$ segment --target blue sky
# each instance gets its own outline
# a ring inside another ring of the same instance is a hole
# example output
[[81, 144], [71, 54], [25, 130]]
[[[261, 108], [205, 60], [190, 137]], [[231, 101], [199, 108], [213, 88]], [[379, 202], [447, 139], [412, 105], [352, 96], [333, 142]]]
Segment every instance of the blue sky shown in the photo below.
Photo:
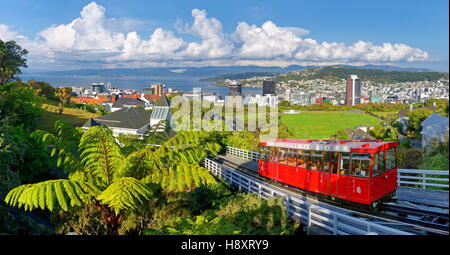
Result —
[[76, 0], [54, 1], [46, 0], [34, 1], [30, 0], [0, 1], [1, 6], [8, 6], [8, 10], [0, 15], [0, 40], [14, 39], [30, 50], [30, 69], [45, 66], [50, 68], [67, 69], [86, 67], [200, 66], [213, 65], [255, 64], [260, 65], [316, 64], [388, 64], [400, 66], [424, 67], [448, 72], [449, 36], [448, 0], [420, 1], [406, 1], [402, 0], [388, 1], [352, 1], [348, 0], [282, 1], [179, 1], [107, 0], [90, 1]]

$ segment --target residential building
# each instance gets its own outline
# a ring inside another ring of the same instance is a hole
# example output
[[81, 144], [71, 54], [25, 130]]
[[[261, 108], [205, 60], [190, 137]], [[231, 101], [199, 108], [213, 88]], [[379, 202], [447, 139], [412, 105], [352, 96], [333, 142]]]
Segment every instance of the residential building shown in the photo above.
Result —
[[123, 108], [112, 113], [95, 118], [91, 118], [81, 127], [86, 130], [93, 126], [103, 125], [109, 128], [113, 131], [113, 136], [117, 136], [120, 134], [142, 135], [149, 129], [150, 125], [149, 120], [152, 113], [140, 108], [131, 107], [127, 108]]
[[114, 112], [123, 108], [136, 107], [140, 107], [144, 108], [147, 106], [145, 102], [137, 98], [119, 97], [116, 101], [112, 103], [111, 107], [111, 111]]

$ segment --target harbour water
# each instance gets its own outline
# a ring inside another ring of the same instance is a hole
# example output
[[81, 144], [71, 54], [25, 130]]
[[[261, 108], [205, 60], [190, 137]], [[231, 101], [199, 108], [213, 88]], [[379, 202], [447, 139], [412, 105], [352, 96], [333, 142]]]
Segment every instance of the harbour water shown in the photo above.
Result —
[[[228, 95], [228, 87], [222, 86], [216, 86], [212, 84], [212, 82], [199, 81], [200, 77], [153, 77], [135, 76], [113, 77], [91, 76], [65, 76], [43, 75], [22, 75], [18, 77], [25, 82], [29, 80], [43, 81], [48, 83], [54, 87], [70, 87], [74, 86], [85, 87], [90, 87], [91, 83], [100, 83], [98, 82], [111, 83], [111, 88], [126, 89], [132, 89], [142, 91], [143, 88], [155, 83], [161, 83], [166, 85], [166, 88], [180, 89], [184, 92], [192, 92], [192, 89], [197, 87], [202, 88], [202, 91], [208, 93], [215, 93], [224, 96]], [[241, 92], [245, 95], [252, 94], [262, 94], [262, 88], [247, 88], [243, 87]]]

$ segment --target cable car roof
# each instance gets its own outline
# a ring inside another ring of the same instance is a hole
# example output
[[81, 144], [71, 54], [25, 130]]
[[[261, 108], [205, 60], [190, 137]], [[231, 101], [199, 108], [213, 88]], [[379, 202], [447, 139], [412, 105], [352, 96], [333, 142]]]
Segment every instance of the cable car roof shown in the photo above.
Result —
[[260, 145], [273, 147], [277, 147], [291, 149], [309, 150], [320, 151], [345, 152], [368, 152], [366, 153], [376, 152], [399, 146], [397, 142], [377, 140], [347, 140], [343, 141], [325, 140], [312, 140], [290, 139], [274, 139], [259, 143]]

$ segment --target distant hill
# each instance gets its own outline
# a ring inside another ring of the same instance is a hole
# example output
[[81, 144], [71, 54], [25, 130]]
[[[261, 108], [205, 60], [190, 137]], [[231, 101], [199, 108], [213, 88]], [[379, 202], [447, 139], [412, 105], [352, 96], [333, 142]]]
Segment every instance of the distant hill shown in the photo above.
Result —
[[[269, 67], [253, 66], [220, 66], [198, 67], [165, 67], [143, 68], [129, 68], [107, 69], [85, 69], [61, 71], [43, 71], [23, 70], [23, 75], [33, 75], [64, 76], [92, 76], [115, 77], [137, 76], [154, 77], [194, 77], [201, 78], [212, 77], [220, 75], [224, 75], [246, 73], [256, 72], [261, 73], [265, 72], [272, 73], [285, 73], [297, 70], [302, 70], [306, 68], [314, 68], [320, 66], [308, 66], [292, 65], [287, 67], [283, 67], [273, 66]], [[410, 68], [403, 68], [392, 66], [378, 66], [374, 65], [358, 66], [354, 66], [340, 65], [340, 67], [358, 69], [377, 69], [391, 71], [404, 71], [417, 72], [430, 71], [426, 69]], [[175, 70], [183, 70], [181, 71], [174, 71]]]
[[316, 79], [337, 80], [345, 79], [351, 75], [356, 75], [364, 81], [370, 81], [383, 83], [400, 82], [431, 81], [435, 81], [443, 78], [448, 79], [448, 73], [438, 72], [422, 72], [400, 71], [389, 71], [374, 69], [350, 68], [338, 66], [329, 66], [331, 67], [305, 69], [301, 74], [287, 74], [281, 75], [276, 78], [277, 81], [300, 80], [311, 80]]
[[200, 79], [200, 81], [205, 81], [216, 82], [223, 81], [227, 79], [234, 80], [246, 79], [254, 77], [257, 77], [274, 76], [281, 74], [277, 72], [244, 72], [246, 73], [228, 74], [218, 75], [213, 77]]

